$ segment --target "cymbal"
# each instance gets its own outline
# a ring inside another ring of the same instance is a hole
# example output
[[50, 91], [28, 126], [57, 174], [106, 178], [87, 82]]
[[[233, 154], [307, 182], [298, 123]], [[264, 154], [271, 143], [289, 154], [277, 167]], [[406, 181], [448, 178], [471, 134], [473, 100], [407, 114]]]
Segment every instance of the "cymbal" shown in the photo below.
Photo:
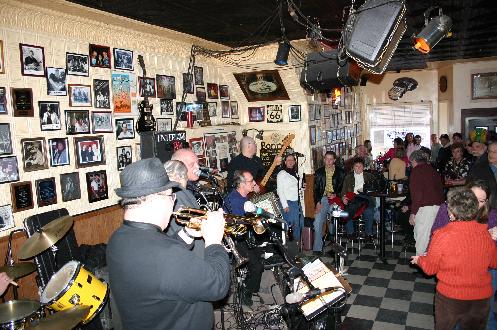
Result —
[[0, 267], [0, 273], [3, 272], [7, 273], [7, 274], [11, 279], [15, 279], [23, 277], [31, 273], [36, 270], [36, 266], [34, 263], [28, 262], [23, 262], [21, 263], [17, 263], [12, 266], [6, 266]]
[[18, 253], [18, 257], [21, 259], [27, 259], [35, 256], [57, 243], [70, 229], [73, 223], [73, 218], [70, 216], [65, 216], [54, 220], [42, 227], [39, 231], [35, 233], [23, 244]]
[[41, 330], [64, 329], [72, 329], [84, 319], [87, 315], [90, 310], [90, 306], [84, 306], [78, 305], [68, 309], [57, 312], [43, 319], [41, 319], [37, 325], [33, 327], [28, 327], [31, 329]]

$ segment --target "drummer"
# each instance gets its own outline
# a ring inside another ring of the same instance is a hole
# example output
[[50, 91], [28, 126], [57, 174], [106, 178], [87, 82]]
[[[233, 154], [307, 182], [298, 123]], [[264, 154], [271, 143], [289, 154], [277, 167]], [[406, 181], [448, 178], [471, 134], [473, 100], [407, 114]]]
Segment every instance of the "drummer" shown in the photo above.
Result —
[[1, 273], [0, 274], [0, 296], [2, 296], [5, 292], [9, 285], [12, 280], [12, 279], [8, 277], [7, 273], [3, 272]]

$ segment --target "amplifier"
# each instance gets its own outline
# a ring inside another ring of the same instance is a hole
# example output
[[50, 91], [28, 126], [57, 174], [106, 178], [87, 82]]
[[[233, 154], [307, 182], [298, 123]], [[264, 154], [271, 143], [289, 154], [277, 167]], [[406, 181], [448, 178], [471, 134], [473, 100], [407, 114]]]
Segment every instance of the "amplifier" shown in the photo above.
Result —
[[175, 151], [189, 145], [186, 142], [186, 131], [178, 131], [160, 132], [154, 131], [152, 132], [144, 132], [140, 133], [140, 153], [141, 159], [157, 157], [164, 163], [171, 159], [172, 155]]

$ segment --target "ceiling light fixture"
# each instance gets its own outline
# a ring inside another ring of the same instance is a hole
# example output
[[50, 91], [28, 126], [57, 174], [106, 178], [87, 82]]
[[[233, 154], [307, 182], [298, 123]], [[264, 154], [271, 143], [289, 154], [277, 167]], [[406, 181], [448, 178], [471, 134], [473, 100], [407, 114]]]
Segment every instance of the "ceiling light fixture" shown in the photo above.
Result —
[[280, 66], [284, 66], [288, 64], [288, 59], [291, 46], [289, 42], [288, 41], [284, 41], [279, 43], [277, 54], [274, 63]]
[[414, 45], [413, 47], [422, 53], [425, 54], [429, 53], [445, 36], [451, 36], [452, 21], [450, 17], [442, 14], [442, 8], [439, 8], [439, 16], [433, 18], [429, 21], [429, 15], [432, 10], [437, 7], [431, 7], [424, 12], [425, 21], [425, 25], [421, 32], [414, 37]]

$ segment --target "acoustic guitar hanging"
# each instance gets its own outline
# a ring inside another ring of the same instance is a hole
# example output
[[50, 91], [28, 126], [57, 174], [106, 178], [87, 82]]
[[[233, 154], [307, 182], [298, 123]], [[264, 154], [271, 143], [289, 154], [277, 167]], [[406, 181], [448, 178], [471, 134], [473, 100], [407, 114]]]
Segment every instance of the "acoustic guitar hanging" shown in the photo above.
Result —
[[[144, 94], [144, 99], [139, 103], [138, 107], [140, 114], [140, 116], [136, 124], [136, 130], [139, 134], [140, 132], [155, 131], [156, 129], [156, 121], [152, 113], [153, 105], [149, 103], [148, 96], [146, 92], [142, 94]], [[143, 77], [146, 78], [146, 70], [144, 62], [142, 55], [138, 55], [138, 61], [141, 68], [143, 72]], [[146, 88], [145, 86], [142, 88]]]
[[276, 160], [278, 157], [282, 157], [286, 149], [288, 148], [295, 137], [295, 135], [293, 134], [289, 134], [283, 139], [282, 144], [282, 146], [277, 154], [274, 159], [273, 162], [263, 178], [258, 184], [260, 188], [260, 190], [259, 194], [265, 193], [264, 192], [264, 188], [268, 182], [276, 167], [279, 165]]

